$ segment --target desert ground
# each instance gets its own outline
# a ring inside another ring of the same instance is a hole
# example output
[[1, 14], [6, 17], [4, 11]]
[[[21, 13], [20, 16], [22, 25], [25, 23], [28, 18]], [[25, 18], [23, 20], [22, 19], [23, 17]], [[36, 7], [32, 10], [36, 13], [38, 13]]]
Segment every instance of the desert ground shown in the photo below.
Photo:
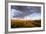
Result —
[[12, 20], [11, 18], [11, 28], [26, 28], [37, 27], [41, 27], [41, 20]]

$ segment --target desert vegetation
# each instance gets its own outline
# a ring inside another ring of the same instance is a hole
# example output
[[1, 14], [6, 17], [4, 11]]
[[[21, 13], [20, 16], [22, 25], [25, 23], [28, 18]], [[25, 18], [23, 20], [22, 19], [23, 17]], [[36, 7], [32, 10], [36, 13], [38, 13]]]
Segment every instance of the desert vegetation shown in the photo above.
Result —
[[11, 18], [11, 28], [24, 28], [35, 27], [41, 27], [41, 20], [12, 20]]

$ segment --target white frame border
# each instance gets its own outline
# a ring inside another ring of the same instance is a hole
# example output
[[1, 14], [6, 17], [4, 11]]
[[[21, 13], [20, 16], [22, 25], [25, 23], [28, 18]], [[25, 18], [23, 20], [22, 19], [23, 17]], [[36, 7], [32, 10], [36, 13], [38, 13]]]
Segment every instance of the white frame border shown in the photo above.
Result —
[[[25, 31], [32, 30], [30, 31], [35, 30], [43, 30], [43, 5], [39, 4], [32, 4], [20, 3], [8, 3], [8, 30], [9, 32], [14, 31]], [[10, 26], [11, 25], [10, 20], [10, 9], [11, 11], [10, 7], [11, 9], [11, 5], [16, 5], [27, 6], [41, 6], [41, 27], [29, 28], [19, 28], [11, 29]]]

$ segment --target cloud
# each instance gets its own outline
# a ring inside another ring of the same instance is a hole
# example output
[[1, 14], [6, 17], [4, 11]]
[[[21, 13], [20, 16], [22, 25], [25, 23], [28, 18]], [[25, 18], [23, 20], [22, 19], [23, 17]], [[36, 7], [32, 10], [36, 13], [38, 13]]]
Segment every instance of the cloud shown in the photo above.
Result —
[[12, 9], [11, 11], [11, 15], [12, 19], [14, 17], [19, 17], [21, 14], [22, 16], [22, 12], [19, 11], [15, 9]]
[[37, 20], [41, 19], [41, 14], [39, 13], [33, 13], [29, 15], [24, 17], [24, 19], [31, 20]]
[[11, 6], [11, 17], [14, 18], [18, 17], [21, 18], [26, 18], [27, 16], [27, 19], [40, 19], [41, 15], [41, 8], [40, 7], [30, 6]]

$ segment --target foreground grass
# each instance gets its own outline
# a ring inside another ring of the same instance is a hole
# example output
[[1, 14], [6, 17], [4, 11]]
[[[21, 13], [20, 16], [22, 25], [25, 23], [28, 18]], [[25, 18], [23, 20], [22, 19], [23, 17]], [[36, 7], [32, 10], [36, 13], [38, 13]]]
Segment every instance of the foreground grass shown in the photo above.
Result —
[[11, 28], [25, 28], [36, 27], [40, 27], [41, 25], [41, 20], [31, 20], [33, 21], [29, 20], [11, 20]]

